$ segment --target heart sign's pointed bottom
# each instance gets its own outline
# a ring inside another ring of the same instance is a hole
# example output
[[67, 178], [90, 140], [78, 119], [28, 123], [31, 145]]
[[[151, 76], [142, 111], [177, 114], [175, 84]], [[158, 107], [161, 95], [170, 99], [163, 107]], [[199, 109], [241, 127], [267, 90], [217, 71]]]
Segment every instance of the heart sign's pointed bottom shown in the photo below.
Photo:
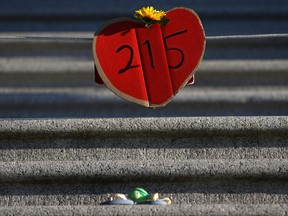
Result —
[[96, 82], [104, 82], [109, 89], [122, 98], [147, 107], [160, 107], [166, 105], [185, 85], [193, 80], [194, 73], [202, 59], [205, 48], [205, 34], [200, 20], [195, 12], [189, 9], [183, 8], [176, 8], [167, 12], [167, 17], [171, 22], [162, 28], [159, 24], [154, 24], [149, 28], [138, 22], [127, 18], [115, 20], [108, 24], [95, 34], [93, 45], [93, 52], [96, 70]]

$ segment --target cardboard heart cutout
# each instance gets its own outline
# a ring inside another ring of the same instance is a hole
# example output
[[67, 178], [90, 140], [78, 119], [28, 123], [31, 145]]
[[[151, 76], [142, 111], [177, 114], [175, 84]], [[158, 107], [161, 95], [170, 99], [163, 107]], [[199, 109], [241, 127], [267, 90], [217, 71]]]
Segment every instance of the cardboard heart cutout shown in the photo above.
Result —
[[114, 20], [107, 24], [95, 34], [93, 42], [93, 51], [96, 75], [99, 73], [99, 77], [96, 76], [96, 81], [103, 82], [114, 93], [124, 99], [148, 107], [161, 107], [165, 105], [189, 82], [194, 79], [194, 74], [200, 63], [203, 57], [205, 48], [205, 34], [200, 19], [193, 10], [185, 8], [176, 8], [166, 13], [170, 23], [162, 28], [159, 24], [154, 24], [149, 28], [145, 27], [142, 23], [126, 18]]

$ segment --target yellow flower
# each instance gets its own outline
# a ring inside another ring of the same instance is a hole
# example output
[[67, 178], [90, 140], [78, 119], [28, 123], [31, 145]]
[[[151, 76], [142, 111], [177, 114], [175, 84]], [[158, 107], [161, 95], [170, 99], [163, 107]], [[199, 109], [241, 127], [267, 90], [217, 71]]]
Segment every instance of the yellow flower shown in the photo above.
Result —
[[143, 22], [144, 22], [146, 27], [150, 28], [152, 25], [153, 24], [159, 24], [162, 26], [168, 25], [169, 21], [166, 17], [166, 13], [164, 11], [160, 10], [155, 10], [153, 6], [147, 6], [149, 7], [144, 7], [140, 9], [135, 11], [134, 16], [135, 18], [139, 19]]
[[166, 16], [166, 13], [164, 11], [160, 10], [155, 10], [153, 6], [147, 6], [149, 7], [144, 7], [140, 9], [135, 11], [135, 16], [136, 16], [144, 20], [151, 20], [159, 21]]

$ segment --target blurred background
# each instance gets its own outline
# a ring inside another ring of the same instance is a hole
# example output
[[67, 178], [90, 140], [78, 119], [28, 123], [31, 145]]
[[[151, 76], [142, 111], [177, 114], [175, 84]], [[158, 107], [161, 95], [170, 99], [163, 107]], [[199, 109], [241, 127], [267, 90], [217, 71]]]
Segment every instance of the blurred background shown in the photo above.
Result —
[[[0, 118], [86, 118], [135, 117], [195, 116], [260, 115], [288, 115], [288, 38], [270, 38], [268, 39], [237, 39], [207, 40], [206, 51], [204, 58], [196, 74], [196, 80], [194, 85], [185, 87], [166, 107], [155, 110], [151, 110], [122, 100], [109, 91], [106, 87], [95, 84], [91, 41], [72, 41], [16, 40], [0, 39]], [[77, 37], [92, 38], [95, 31], [109, 20], [120, 17], [132, 17], [134, 11], [144, 6], [153, 5], [156, 9], [167, 10], [177, 7], [189, 7], [196, 11], [201, 19], [207, 36], [226, 35], [288, 33], [288, 0], [282, 0], [271, 1], [265, 0], [232, 0], [228, 1], [220, 0], [135, 1], [119, 0], [82, 0], [44, 0], [40, 1], [32, 0], [2, 0], [0, 4], [0, 36], [15, 36], [19, 35], [60, 37]]]

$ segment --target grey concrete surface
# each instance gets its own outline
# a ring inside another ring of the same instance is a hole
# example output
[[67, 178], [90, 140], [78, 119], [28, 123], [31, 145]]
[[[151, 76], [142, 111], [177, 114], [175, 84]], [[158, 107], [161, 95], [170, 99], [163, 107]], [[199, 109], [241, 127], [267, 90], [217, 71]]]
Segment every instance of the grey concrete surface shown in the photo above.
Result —
[[[136, 9], [145, 6], [142, 2], [134, 2], [128, 5], [125, 0], [115, 1], [117, 0], [101, 1], [88, 1], [82, 2], [65, 0], [60, 2], [55, 0], [51, 1], [43, 1], [41, 5], [34, 1], [21, 1], [14, 0], [5, 2], [1, 5], [0, 13], [3, 21], [0, 24], [0, 30], [5, 31], [54, 31], [95, 31], [103, 22], [116, 17], [127, 16], [131, 16]], [[242, 33], [271, 33], [282, 32], [287, 29], [287, 2], [284, 0], [278, 0], [277, 3], [265, 0], [261, 1], [261, 5], [258, 1], [227, 2], [222, 0], [217, 2], [209, 0], [210, 1], [168, 1], [145, 1], [146, 5], [152, 5], [159, 9], [168, 10], [176, 6], [183, 6], [190, 7], [197, 11], [203, 20], [207, 35]]]
[[[92, 60], [92, 40], [94, 35], [94, 31], [88, 32], [43, 32], [39, 33], [31, 32], [26, 32], [22, 33], [16, 32], [1, 32], [0, 30], [0, 43], [1, 57], [15, 57], [15, 63], [17, 58], [26, 56], [28, 61], [33, 56], [37, 61], [37, 57], [51, 57], [56, 56], [60, 58], [66, 56], [74, 57], [76, 61], [80, 59], [87, 60]], [[207, 36], [206, 41], [206, 46], [204, 60], [220, 60], [218, 59], [233, 60], [237, 59], [244, 60], [250, 60], [255, 59], [270, 60], [287, 59], [288, 55], [286, 51], [287, 49], [287, 37], [279, 38], [271, 38], [233, 39], [214, 40]], [[30, 36], [49, 37], [53, 38], [56, 37], [79, 38], [92, 39], [90, 40], [81, 41], [73, 40], [41, 40], [31, 39], [27, 40], [21, 39], [1, 39], [1, 38], [6, 36]]]
[[153, 206], [149, 205], [129, 206], [62, 206], [34, 207], [4, 207], [0, 208], [0, 211], [5, 215], [24, 214], [31, 215], [100, 215], [132, 215], [130, 216], [139, 215], [172, 215], [170, 216], [179, 215], [179, 216], [186, 215], [268, 215], [286, 215], [288, 210], [288, 206], [285, 204], [278, 204], [274, 205], [190, 205], [168, 206]]
[[[37, 4], [37, 0], [24, 1], [20, 3], [16, 0], [12, 0], [8, 2], [3, 2], [1, 9], [2, 16], [10, 16], [19, 14], [24, 16], [31, 15], [59, 15], [60, 12], [66, 15], [85, 14], [95, 14], [95, 16], [105, 14], [112, 15], [116, 12], [121, 12], [126, 13], [137, 8], [145, 6], [142, 2], [134, 2], [128, 5], [127, 5], [125, 0], [118, 0], [100, 1], [96, 2], [91, 0], [87, 0], [85, 3], [74, 0], [63, 0], [61, 3], [56, 0], [44, 1], [42, 5]], [[167, 11], [170, 7], [181, 6], [181, 5], [198, 9], [206, 13], [214, 14], [225, 13], [224, 16], [233, 12], [237, 15], [240, 13], [248, 14], [253, 12], [257, 15], [283, 14], [285, 18], [287, 10], [287, 2], [284, 0], [277, 1], [277, 4], [270, 2], [272, 1], [263, 0], [261, 6], [257, 0], [252, 1], [244, 0], [241, 2], [233, 3], [235, 2], [227, 2], [223, 0], [219, 0], [216, 2], [212, 0], [208, 0], [204, 2], [200, 0], [196, 0], [192, 2], [183, 1], [177, 2], [170, 2], [162, 1], [154, 2], [153, 0], [149, 0], [145, 3], [148, 5], [152, 4], [156, 7], [160, 7]], [[86, 6], [90, 4], [90, 8]], [[16, 2], [19, 4], [12, 4]], [[208, 6], [214, 6], [212, 8]]]
[[227, 137], [211, 136], [204, 138], [198, 136], [187, 138], [179, 138], [175, 139], [167, 138], [136, 138], [113, 138], [107, 139], [94, 138], [78, 140], [64, 140], [62, 139], [48, 140], [39, 139], [35, 140], [7, 140], [1, 142], [0, 162], [19, 162], [48, 161], [102, 161], [125, 160], [130, 163], [140, 160], [152, 161], [156, 158], [160, 160], [172, 160], [176, 158], [183, 161], [190, 160], [261, 160], [288, 159], [288, 151], [285, 137], [273, 136], [272, 137], [261, 135], [260, 136], [244, 137]]
[[0, 174], [0, 182], [17, 182], [50, 181], [57, 181], [66, 180], [64, 181], [90, 180], [110, 182], [123, 182], [143, 181], [147, 180], [152, 181], [189, 181], [198, 179], [241, 178], [262, 179], [260, 180], [269, 179], [288, 179], [288, 159], [258, 160], [206, 160], [162, 160], [158, 158], [155, 160], [145, 161], [139, 160], [131, 166], [131, 161], [121, 161], [117, 160], [109, 161], [68, 161], [44, 161], [22, 162], [0, 162], [1, 169]]
[[[197, 73], [194, 88], [187, 88], [180, 94], [164, 109], [153, 111], [142, 108], [121, 100], [108, 91], [104, 91], [94, 84], [94, 75], [91, 42], [61, 41], [18, 41], [6, 40], [0, 41], [0, 118], [98, 118], [133, 117], [168, 117], [191, 116], [227, 116], [234, 115], [241, 116], [288, 115], [287, 98], [287, 38], [270, 39], [225, 40], [219, 41], [208, 40], [204, 59]], [[32, 2], [18, 3], [16, 8], [12, 1], [6, 2], [1, 6], [0, 36], [7, 35], [26, 35], [80, 37], [91, 38], [98, 27], [111, 18], [122, 16], [131, 15], [135, 9], [142, 7], [142, 3], [135, 2], [128, 6], [121, 1], [109, 1], [102, 3], [89, 1], [89, 10], [84, 3], [74, 1], [67, 4], [66, 0], [64, 2], [44, 1], [40, 6]], [[203, 23], [207, 36], [216, 35], [239, 34], [280, 33], [287, 30], [287, 4], [284, 0], [274, 3], [266, 1], [260, 5], [255, 1], [244, 1], [237, 3], [228, 3], [221, 0], [217, 4], [213, 1], [201, 2], [149, 2], [155, 6], [165, 10], [177, 5], [191, 7], [197, 11], [203, 19]]]
[[[47, 214], [60, 214], [64, 211], [74, 213], [88, 214], [85, 208], [90, 208], [104, 215], [126, 212], [125, 207], [100, 207], [99, 204], [107, 199], [109, 194], [118, 193], [128, 193], [135, 187], [145, 187], [150, 193], [155, 193], [172, 198], [173, 204], [167, 214], [179, 211], [178, 205], [184, 205], [183, 214], [190, 214], [192, 210], [198, 214], [207, 214], [220, 211], [224, 214], [248, 214], [250, 210], [259, 214], [282, 213], [288, 200], [287, 170], [288, 164], [287, 132], [288, 120], [284, 115], [276, 117], [228, 117], [168, 118], [74, 119], [13, 119], [0, 121], [0, 177], [1, 181], [0, 194], [1, 212], [8, 214], [22, 210], [32, 214], [47, 212]], [[150, 214], [160, 208], [140, 210], [144, 214]]]
[[152, 110], [140, 106], [126, 101], [116, 96], [109, 90], [103, 86], [91, 87], [77, 87], [70, 86], [65, 88], [53, 87], [42, 87], [18, 87], [0, 88], [0, 117], [3, 118], [108, 118], [131, 117], [171, 117], [216, 116], [229, 116], [233, 115], [240, 116], [249, 116], [253, 115], [258, 116], [267, 116], [288, 115], [288, 105], [287, 100], [288, 96], [286, 87], [270, 87], [262, 88], [258, 87], [234, 88], [208, 88], [192, 86], [186, 87], [180, 92], [176, 96], [170, 103], [163, 108]]
[[[14, 57], [4, 57], [0, 58], [0, 84], [2, 88], [15, 87], [26, 87], [61, 87], [63, 88], [71, 86], [76, 87], [92, 87], [98, 90], [98, 86], [94, 81], [94, 72], [92, 55], [89, 59], [72, 56], [66, 56], [62, 57], [58, 56], [50, 57], [41, 56], [35, 57]], [[204, 60], [196, 73], [196, 78], [195, 87], [230, 87], [232, 91], [232, 87], [263, 87], [264, 91], [266, 87], [273, 86], [287, 86], [288, 82], [288, 72], [287, 74], [288, 65], [287, 60], [276, 60]]]
[[[0, 119], [0, 134], [0, 215], [136, 215], [232, 215], [287, 215], [288, 192], [287, 173], [288, 148], [287, 89], [287, 39], [271, 39], [263, 39], [208, 41], [203, 63], [199, 69], [194, 86], [185, 88], [166, 108], [158, 110], [147, 110], [121, 100], [102, 87], [96, 87], [93, 81], [93, 62], [89, 43], [71, 41], [63, 42], [0, 40]], [[106, 21], [119, 16], [131, 16], [134, 10], [145, 5], [137, 0], [129, 5], [123, 0], [98, 1], [52, 0], [39, 2], [10, 0], [0, 3], [0, 35], [23, 35], [89, 37]], [[247, 0], [237, 2], [231, 1], [151, 1], [145, 2], [165, 11], [177, 5], [190, 7], [200, 14], [207, 36], [216, 35], [273, 33], [287, 33], [287, 1]], [[98, 206], [113, 193], [127, 193], [138, 186], [172, 199], [173, 205], [169, 207], [149, 206]], [[146, 116], [166, 118], [137, 118]], [[183, 118], [168, 118], [173, 116], [183, 116]], [[137, 117], [112, 119], [112, 117]], [[36, 119], [9, 119], [16, 118], [38, 118]], [[194, 118], [188, 116], [207, 116]], [[234, 115], [247, 117], [230, 117]], [[214, 117], [220, 115], [228, 117]]]
[[[241, 50], [237, 47], [232, 47], [239, 42], [213, 43], [207, 44], [207, 58], [202, 63], [196, 74], [196, 81], [194, 86], [185, 88], [165, 109], [154, 111], [148, 110], [127, 102], [125, 103], [108, 90], [98, 86], [94, 82], [94, 73], [91, 49], [89, 43], [53, 42], [25, 42], [27, 43], [1, 41], [0, 76], [0, 118], [26, 118], [55, 117], [59, 118], [76, 117], [80, 118], [109, 117], [144, 117], [215, 116], [219, 115], [223, 116], [236, 115], [242, 116], [249, 115], [287, 115], [287, 66], [285, 56], [279, 55], [281, 48], [287, 56], [287, 42], [268, 42], [263, 41], [259, 44], [255, 44], [251, 41], [241, 42]], [[272, 55], [269, 60], [262, 56], [254, 55], [251, 47], [253, 43], [260, 54], [268, 53]], [[218, 53], [227, 53], [231, 55], [231, 50], [236, 51], [235, 58], [231, 56], [231, 60], [224, 60], [226, 57]], [[215, 49], [217, 56], [217, 60], [211, 60], [209, 50]], [[255, 56], [247, 60], [241, 59], [241, 55], [247, 56], [251, 54]], [[65, 35], [65, 33], [49, 33], [53, 35]], [[86, 33], [79, 33], [75, 36], [90, 35]], [[277, 55], [271, 51], [271, 47], [276, 51]], [[260, 45], [264, 50], [258, 50]], [[69, 33], [69, 37], [75, 33]]]
[[130, 193], [133, 188], [138, 187], [142, 187], [151, 193], [159, 193], [159, 197], [170, 197], [172, 201], [173, 205], [200, 205], [223, 204], [231, 205], [240, 204], [250, 204], [254, 205], [263, 204], [267, 205], [282, 204], [287, 204], [288, 200], [287, 190], [288, 182], [278, 179], [270, 180], [232, 179], [216, 179], [210, 180], [198, 179], [187, 181], [160, 181], [158, 182], [153, 180], [121, 182], [91, 181], [87, 180], [70, 182], [68, 181], [33, 182], [11, 183], [1, 183], [0, 198], [0, 207], [25, 206], [63, 206], [92, 205], [97, 206], [108, 199], [111, 194], [120, 193], [126, 194]]
[[8, 120], [2, 119], [0, 122], [0, 138], [5, 139], [14, 138], [22, 139], [26, 137], [45, 138], [66, 137], [74, 137], [84, 138], [88, 136], [100, 136], [102, 135], [110, 137], [116, 136], [121, 137], [132, 137], [136, 135], [141, 137], [154, 136], [161, 137], [165, 136], [174, 137], [192, 136], [199, 135], [232, 135], [239, 134], [243, 136], [249, 136], [252, 134], [265, 134], [269, 132], [271, 135], [276, 134], [281, 134], [285, 136], [288, 128], [288, 117], [284, 116], [269, 117], [265, 116], [255, 117], [234, 117], [217, 117], [211, 118], [207, 117], [167, 118], [132, 118], [98, 119], [27, 119], [12, 119]]

